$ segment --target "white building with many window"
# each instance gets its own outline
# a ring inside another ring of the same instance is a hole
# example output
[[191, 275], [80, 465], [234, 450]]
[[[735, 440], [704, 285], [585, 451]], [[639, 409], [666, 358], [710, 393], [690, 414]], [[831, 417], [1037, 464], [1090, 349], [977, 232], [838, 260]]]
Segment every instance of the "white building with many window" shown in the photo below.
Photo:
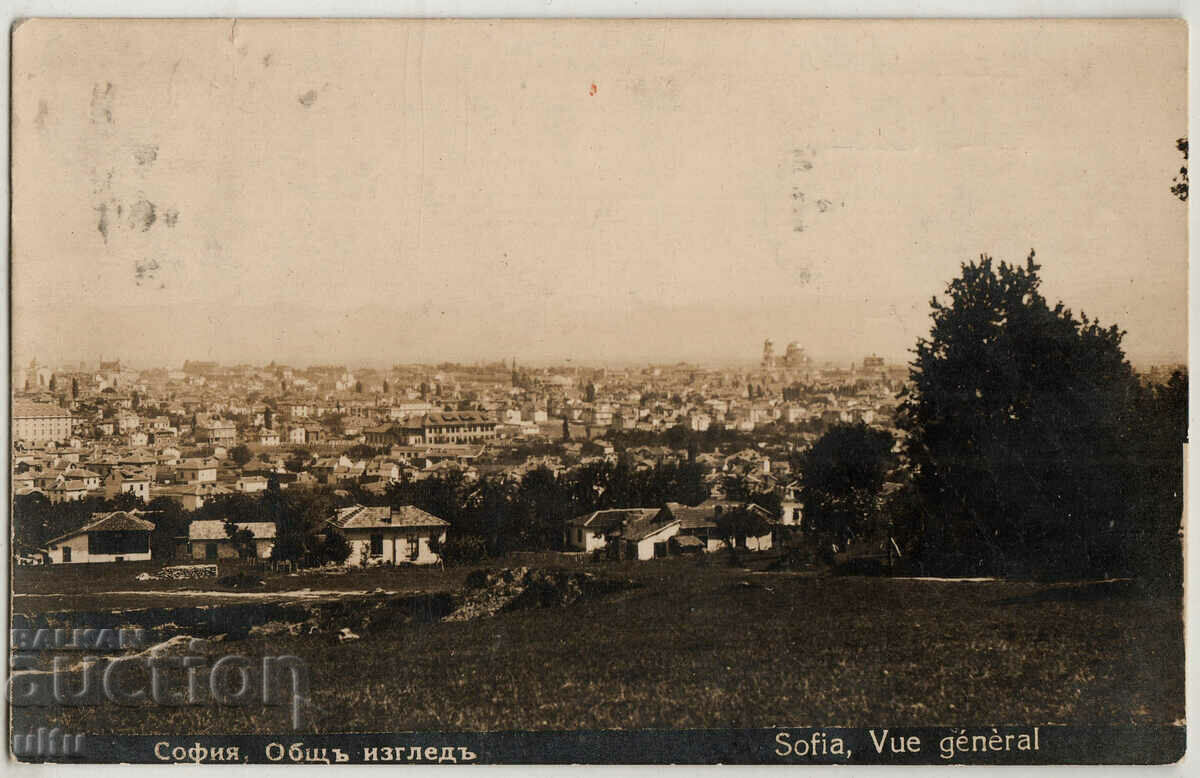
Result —
[[64, 442], [70, 439], [73, 429], [73, 417], [69, 411], [59, 406], [49, 403], [38, 403], [15, 399], [12, 410], [12, 440], [37, 443], [50, 442]]

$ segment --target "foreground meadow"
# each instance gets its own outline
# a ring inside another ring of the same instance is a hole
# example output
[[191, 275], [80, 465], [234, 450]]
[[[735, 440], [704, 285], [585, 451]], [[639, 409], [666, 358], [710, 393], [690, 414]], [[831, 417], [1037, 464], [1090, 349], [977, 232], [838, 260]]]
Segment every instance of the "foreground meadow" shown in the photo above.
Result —
[[[526, 609], [463, 622], [381, 623], [361, 631], [360, 638], [340, 643], [331, 632], [306, 635], [272, 634], [213, 643], [204, 650], [213, 659], [230, 652], [252, 657], [293, 653], [309, 663], [312, 685], [306, 732], [828, 726], [1171, 724], [1184, 718], [1182, 612], [1178, 600], [1150, 598], [1125, 585], [1075, 586], [1017, 582], [952, 582], [751, 571], [710, 558], [588, 565], [591, 571], [632, 581], [632, 588], [565, 607]], [[222, 733], [288, 731], [291, 725], [287, 708], [108, 705], [13, 709], [16, 730], [48, 725], [92, 733]], [[392, 590], [461, 582], [463, 574], [392, 572]], [[370, 583], [388, 588], [387, 571], [369, 571]], [[343, 579], [346, 588], [368, 588], [351, 576]]]

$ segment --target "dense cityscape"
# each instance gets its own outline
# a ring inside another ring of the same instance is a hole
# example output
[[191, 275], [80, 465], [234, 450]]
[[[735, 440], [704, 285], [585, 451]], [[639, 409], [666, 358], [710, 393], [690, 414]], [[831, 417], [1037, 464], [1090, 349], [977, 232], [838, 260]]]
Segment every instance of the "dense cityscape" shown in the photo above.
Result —
[[[641, 470], [686, 462], [697, 465], [710, 500], [773, 494], [780, 502], [770, 521], [800, 524], [792, 463], [830, 424], [860, 423], [892, 431], [898, 391], [907, 369], [872, 355], [849, 365], [815, 364], [794, 341], [778, 356], [767, 340], [757, 369], [710, 369], [686, 363], [621, 370], [574, 367], [525, 368], [515, 359], [487, 364], [396, 365], [388, 371], [340, 366], [235, 365], [188, 361], [179, 369], [132, 370], [117, 360], [48, 368], [34, 361], [17, 373], [13, 420], [13, 488], [18, 501], [40, 494], [49, 505], [101, 498], [149, 505], [165, 498], [190, 513], [233, 494], [252, 495], [268, 490], [334, 487], [340, 497], [364, 493], [383, 497], [390, 486], [456, 473], [467, 485], [485, 478], [517, 479], [538, 468], [558, 477], [593, 463], [622, 461]], [[64, 560], [59, 548], [20, 548], [23, 561], [87, 561], [87, 553]]]

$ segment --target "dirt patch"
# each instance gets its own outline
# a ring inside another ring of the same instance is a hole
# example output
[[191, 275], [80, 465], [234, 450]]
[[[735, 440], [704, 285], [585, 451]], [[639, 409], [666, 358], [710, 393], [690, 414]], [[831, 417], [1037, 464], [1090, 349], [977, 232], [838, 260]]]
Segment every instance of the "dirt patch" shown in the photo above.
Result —
[[555, 568], [546, 569], [518, 567], [491, 571], [475, 571], [468, 577], [465, 592], [455, 611], [446, 617], [445, 621], [464, 621], [482, 617], [490, 617], [502, 612], [530, 608], [566, 607], [579, 601], [631, 588], [637, 585], [633, 581], [603, 578], [593, 573]]

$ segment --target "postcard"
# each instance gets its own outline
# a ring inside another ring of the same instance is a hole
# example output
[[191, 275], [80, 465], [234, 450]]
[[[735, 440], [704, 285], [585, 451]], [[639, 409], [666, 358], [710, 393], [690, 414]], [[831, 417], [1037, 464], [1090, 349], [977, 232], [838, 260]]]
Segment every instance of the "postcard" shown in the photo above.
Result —
[[1183, 477], [1187, 438], [1187, 27], [1181, 19], [1052, 21], [27, 19], [12, 28], [9, 750], [18, 762], [185, 764], [1162, 764], [1184, 757]]

